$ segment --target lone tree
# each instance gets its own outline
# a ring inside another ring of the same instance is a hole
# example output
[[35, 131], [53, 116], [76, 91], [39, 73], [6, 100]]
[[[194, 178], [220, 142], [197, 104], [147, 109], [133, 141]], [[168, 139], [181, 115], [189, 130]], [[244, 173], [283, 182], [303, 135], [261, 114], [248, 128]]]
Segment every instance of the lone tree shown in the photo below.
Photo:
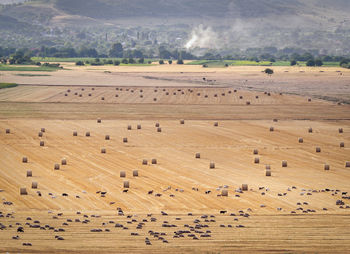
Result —
[[263, 71], [267, 74], [270, 75], [272, 75], [274, 73], [273, 69], [267, 68]]

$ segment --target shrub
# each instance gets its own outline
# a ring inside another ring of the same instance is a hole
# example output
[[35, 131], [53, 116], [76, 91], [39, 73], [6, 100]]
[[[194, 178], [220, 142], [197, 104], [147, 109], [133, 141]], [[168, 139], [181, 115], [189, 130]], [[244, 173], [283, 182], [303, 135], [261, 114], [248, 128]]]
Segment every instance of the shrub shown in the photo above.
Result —
[[315, 66], [316, 65], [314, 60], [313, 59], [309, 59], [306, 63], [306, 66]]
[[124, 64], [128, 64], [129, 63], [127, 59], [125, 58], [123, 58], [121, 62]]
[[168, 63], [171, 64], [172, 64], [172, 60], [168, 60]]
[[267, 68], [263, 71], [267, 74], [272, 75], [274, 73], [273, 69]]
[[184, 64], [183, 60], [182, 59], [178, 59], [177, 62], [177, 64]]
[[77, 61], [75, 64], [78, 66], [84, 66], [85, 65], [83, 61]]
[[292, 60], [290, 63], [291, 66], [295, 66], [297, 64], [296, 60]]
[[164, 64], [164, 60], [159, 60], [159, 63], [160, 65]]
[[144, 58], [140, 58], [138, 61], [139, 64], [144, 64]]
[[113, 64], [116, 66], [119, 66], [120, 65], [120, 61], [118, 60], [114, 60]]

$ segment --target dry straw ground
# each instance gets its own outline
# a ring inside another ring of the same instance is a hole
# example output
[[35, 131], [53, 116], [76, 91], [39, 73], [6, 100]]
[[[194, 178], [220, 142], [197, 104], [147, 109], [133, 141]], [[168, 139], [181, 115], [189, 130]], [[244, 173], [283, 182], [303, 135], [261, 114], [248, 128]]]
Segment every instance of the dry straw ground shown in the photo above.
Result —
[[[198, 67], [178, 67], [168, 68], [168, 72], [157, 71], [155, 66], [147, 75], [131, 68], [130, 73], [119, 75], [111, 73], [100, 73], [95, 69], [85, 75], [74, 85], [66, 76], [60, 87], [55, 81], [64, 71], [49, 77], [28, 78], [25, 85], [0, 91], [0, 177], [1, 217], [0, 252], [19, 252], [150, 253], [198, 253], [267, 252], [288, 253], [292, 252], [345, 253], [350, 247], [350, 224], [349, 193], [350, 167], [346, 167], [346, 162], [350, 161], [350, 106], [314, 98], [328, 95], [326, 83], [344, 92], [331, 95], [342, 102], [349, 95], [347, 71], [340, 78], [334, 68], [329, 70], [329, 75], [323, 78], [314, 70], [301, 73], [291, 69], [274, 78], [261, 75], [259, 70], [245, 69], [213, 69], [211, 74], [193, 71]], [[98, 79], [98, 75], [113, 75], [117, 78], [106, 87], [103, 79]], [[305, 96], [287, 94], [289, 84]], [[285, 80], [281, 85], [265, 80], [269, 78]], [[71, 76], [80, 75], [81, 70], [71, 70]], [[271, 176], [266, 176], [266, 165], [271, 167]], [[20, 195], [20, 188], [26, 188], [28, 195]], [[231, 84], [214, 83], [223, 78]], [[243, 75], [250, 76], [254, 81], [242, 80]], [[248, 191], [241, 191], [242, 184], [248, 184]], [[33, 181], [38, 183], [37, 189], [31, 189]], [[32, 170], [32, 177], [27, 177], [26, 170]], [[129, 188], [123, 188], [124, 181], [129, 181]], [[221, 196], [223, 190], [228, 190], [228, 196]], [[67, 165], [60, 165], [63, 158], [67, 160]], [[298, 90], [304, 77], [306, 84]], [[28, 157], [28, 163], [21, 162], [23, 157]], [[125, 171], [126, 177], [120, 177], [120, 171]], [[215, 168], [210, 169], [210, 162], [215, 162]], [[287, 167], [282, 167], [282, 161], [287, 161]], [[60, 164], [59, 170], [54, 170], [55, 164]], [[133, 176], [133, 170], [138, 170], [138, 176]], [[46, 129], [39, 138], [41, 127]], [[157, 133], [156, 122], [162, 131]], [[316, 147], [321, 147], [321, 152], [316, 152]], [[152, 159], [156, 159], [158, 164], [152, 164]], [[142, 165], [145, 158], [148, 165]], [[324, 170], [326, 163], [330, 170]]]

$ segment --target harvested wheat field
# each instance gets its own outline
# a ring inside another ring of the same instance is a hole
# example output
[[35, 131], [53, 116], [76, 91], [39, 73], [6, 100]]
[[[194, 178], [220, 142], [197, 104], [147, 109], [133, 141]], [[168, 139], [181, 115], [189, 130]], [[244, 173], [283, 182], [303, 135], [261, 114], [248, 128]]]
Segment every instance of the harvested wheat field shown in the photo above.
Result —
[[285, 94], [282, 85], [278, 92], [265, 89], [250, 90], [227, 85], [181, 85], [152, 86], [152, 79], [146, 84], [125, 86], [96, 84], [84, 85], [24, 85], [0, 91], [0, 198], [0, 252], [115, 253], [234, 253], [238, 252], [289, 253], [346, 253], [350, 247], [350, 148], [350, 107], [346, 104], [330, 102], [309, 96]]

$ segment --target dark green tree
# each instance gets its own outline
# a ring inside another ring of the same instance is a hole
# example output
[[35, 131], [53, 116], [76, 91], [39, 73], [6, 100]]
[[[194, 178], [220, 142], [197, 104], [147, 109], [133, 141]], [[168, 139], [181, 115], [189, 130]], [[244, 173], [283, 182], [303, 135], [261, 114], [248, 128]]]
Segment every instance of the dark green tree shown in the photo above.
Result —
[[114, 43], [111, 48], [109, 52], [109, 56], [112, 57], [123, 57], [123, 47], [121, 43]]

